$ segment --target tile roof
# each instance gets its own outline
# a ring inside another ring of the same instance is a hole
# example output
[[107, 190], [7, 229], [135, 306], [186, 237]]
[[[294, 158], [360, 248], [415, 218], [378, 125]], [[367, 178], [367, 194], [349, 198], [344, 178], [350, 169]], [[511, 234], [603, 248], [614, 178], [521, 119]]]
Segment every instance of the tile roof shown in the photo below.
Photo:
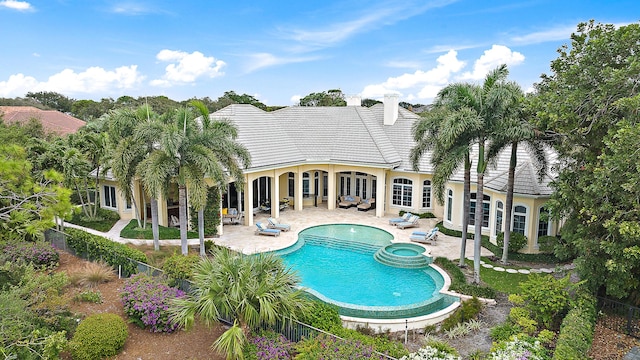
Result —
[[52, 133], [56, 133], [60, 135], [65, 135], [77, 132], [77, 130], [86, 124], [84, 121], [55, 110], [42, 110], [32, 106], [0, 106], [0, 112], [5, 123], [9, 124], [17, 122], [24, 123], [33, 118], [38, 119], [42, 124], [45, 132]]
[[[410, 160], [410, 152], [415, 143], [412, 136], [412, 125], [421, 118], [416, 114], [401, 107], [398, 110], [398, 118], [393, 125], [384, 125], [384, 104], [377, 104], [369, 108], [358, 106], [336, 107], [288, 107], [271, 112], [266, 112], [250, 105], [234, 104], [213, 113], [211, 117], [217, 119], [228, 119], [238, 127], [238, 141], [246, 146], [252, 157], [251, 171], [301, 164], [316, 163], [349, 164], [383, 168], [409, 172], [413, 171]], [[540, 184], [537, 180], [536, 170], [526, 149], [519, 147], [518, 154], [519, 164], [516, 172], [515, 193], [546, 196], [552, 193], [548, 185], [551, 180], [547, 175]], [[501, 153], [495, 163], [489, 166], [485, 174], [485, 187], [505, 192], [510, 154], [510, 149]], [[421, 160], [419, 166], [419, 173], [432, 173], [433, 167], [430, 161], [431, 153], [426, 153]], [[463, 167], [450, 180], [463, 182]], [[476, 179], [475, 168], [472, 169], [472, 181]]]

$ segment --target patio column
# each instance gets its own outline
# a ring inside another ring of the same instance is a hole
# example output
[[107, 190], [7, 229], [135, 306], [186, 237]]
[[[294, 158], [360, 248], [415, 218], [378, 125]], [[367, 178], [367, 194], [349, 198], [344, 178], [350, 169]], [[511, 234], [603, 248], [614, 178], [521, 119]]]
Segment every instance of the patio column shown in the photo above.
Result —
[[385, 213], [385, 208], [387, 199], [385, 191], [386, 189], [386, 177], [385, 179], [386, 174], [384, 169], [379, 169], [376, 174], [376, 208], [375, 206], [376, 213], [376, 217], [383, 217]]
[[[217, 208], [220, 218], [220, 222], [218, 226], [217, 227], [217, 233], [220, 237], [224, 234], [223, 229], [224, 229], [222, 217], [222, 212], [221, 210], [224, 205], [223, 203], [222, 196], [222, 187], [220, 187], [219, 190], [219, 196], [220, 200], [218, 210]], [[227, 184], [227, 193], [229, 188]]]
[[247, 191], [245, 193], [245, 207], [246, 205], [245, 214], [245, 225], [250, 226], [254, 226], [253, 211], [253, 177], [247, 175], [246, 182]]
[[303, 176], [302, 172], [298, 169], [294, 176], [296, 185], [295, 188], [295, 210], [298, 211], [302, 211], [303, 207]]
[[333, 165], [330, 165], [328, 171], [327, 182], [328, 182], [327, 186], [328, 190], [327, 195], [327, 202], [328, 210], [335, 210], [336, 206], [336, 174]]
[[279, 216], [279, 181], [278, 177], [274, 174], [274, 181], [272, 181], [273, 187], [272, 185], [271, 200], [271, 216], [278, 220]]

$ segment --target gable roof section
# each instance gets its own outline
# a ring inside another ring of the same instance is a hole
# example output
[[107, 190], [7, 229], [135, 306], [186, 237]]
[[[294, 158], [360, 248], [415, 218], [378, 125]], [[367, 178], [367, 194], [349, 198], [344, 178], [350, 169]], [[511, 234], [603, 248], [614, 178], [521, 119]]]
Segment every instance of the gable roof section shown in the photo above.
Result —
[[77, 132], [80, 128], [86, 124], [84, 121], [55, 110], [42, 110], [32, 106], [0, 106], [0, 111], [3, 115], [4, 122], [8, 124], [19, 122], [23, 124], [28, 122], [32, 118], [38, 119], [42, 124], [46, 133], [55, 133], [59, 135], [65, 135]]

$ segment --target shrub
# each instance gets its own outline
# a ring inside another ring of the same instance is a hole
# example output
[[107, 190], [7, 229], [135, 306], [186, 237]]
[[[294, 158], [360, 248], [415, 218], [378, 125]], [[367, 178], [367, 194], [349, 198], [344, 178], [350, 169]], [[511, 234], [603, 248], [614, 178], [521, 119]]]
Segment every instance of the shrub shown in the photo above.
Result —
[[[516, 253], [520, 250], [527, 245], [528, 241], [527, 237], [521, 233], [515, 232], [511, 232], [511, 236], [509, 242], [508, 249], [509, 253]], [[503, 249], [504, 247], [504, 233], [500, 232], [496, 238], [497, 246]]]
[[408, 354], [408, 352], [402, 343], [390, 340], [389, 338], [383, 335], [370, 336], [364, 335], [355, 330], [341, 327], [339, 328], [334, 328], [332, 332], [336, 335], [348, 340], [372, 347], [375, 351], [389, 355], [396, 358], [399, 358]]
[[547, 351], [540, 343], [537, 339], [525, 336], [520, 337], [514, 337], [513, 340], [496, 344], [488, 358], [490, 360], [522, 359], [533, 360], [545, 360], [549, 359]]
[[137, 264], [129, 260], [130, 259], [145, 263], [148, 262], [145, 254], [138, 250], [102, 237], [85, 232], [81, 230], [69, 228], [65, 230], [67, 234], [67, 244], [72, 250], [78, 254], [85, 254], [88, 260], [103, 260], [111, 266], [116, 267], [121, 266], [122, 272], [125, 276], [137, 273]]
[[168, 277], [173, 280], [187, 280], [191, 278], [195, 265], [200, 261], [200, 256], [193, 254], [186, 256], [180, 254], [174, 253], [171, 257], [167, 258], [165, 262], [162, 267], [164, 274]]
[[420, 349], [416, 352], [403, 357], [399, 360], [460, 360], [461, 358], [455, 352], [455, 354], [442, 351], [436, 348], [429, 346]]
[[122, 318], [115, 314], [106, 313], [90, 315], [79, 324], [73, 337], [70, 344], [71, 352], [74, 360], [91, 360], [100, 359], [117, 355], [123, 347], [128, 335], [127, 325]]
[[520, 284], [522, 291], [521, 295], [525, 301], [525, 306], [539, 323], [541, 323], [547, 328], [556, 328], [562, 318], [568, 309], [571, 301], [569, 294], [575, 286], [571, 284], [569, 277], [570, 276], [557, 280], [551, 275], [546, 275], [532, 274], [527, 281]]
[[49, 244], [41, 241], [36, 242], [23, 242], [15, 244], [10, 244], [4, 247], [4, 251], [6, 258], [13, 262], [23, 261], [31, 264], [36, 268], [40, 269], [45, 268], [49, 269], [57, 267], [59, 264], [59, 252]]
[[509, 320], [514, 324], [519, 325], [522, 330], [527, 334], [532, 335], [536, 330], [538, 325], [536, 321], [532, 319], [528, 310], [522, 307], [514, 307], [510, 309]]
[[556, 245], [559, 245], [558, 237], [554, 236], [546, 235], [544, 236], [540, 236], [538, 239], [539, 251], [545, 253], [553, 253]]
[[300, 319], [300, 321], [324, 331], [332, 332], [336, 329], [342, 328], [342, 322], [338, 312], [338, 307], [319, 301], [313, 301], [313, 305]]
[[556, 349], [553, 358], [555, 360], [559, 360], [583, 358], [587, 358], [587, 354], [591, 347], [594, 333], [595, 323], [595, 302], [592, 296], [590, 300], [584, 297], [578, 304], [579, 307], [572, 309], [563, 320], [560, 332], [556, 344]]
[[[433, 213], [429, 212], [424, 212], [426, 213], [415, 214], [413, 215], [417, 215], [419, 218], [424, 219], [429, 219], [436, 218], [436, 217]], [[401, 216], [405, 214], [407, 212], [404, 210], [400, 210], [399, 212], [399, 216]]]
[[271, 331], [263, 331], [252, 337], [250, 341], [247, 345], [244, 352], [245, 360], [280, 360], [291, 359], [290, 353], [294, 345], [282, 335]]
[[500, 342], [509, 340], [513, 336], [522, 333], [522, 328], [515, 324], [508, 322], [501, 324], [494, 327], [490, 330], [490, 338], [496, 342]]
[[346, 339], [339, 339], [322, 334], [310, 339], [306, 339], [296, 344], [295, 349], [298, 353], [295, 360], [315, 360], [319, 359], [330, 360], [357, 359], [378, 359], [383, 360], [384, 357], [375, 353], [373, 347], [362, 343], [358, 341], [354, 341]]
[[83, 286], [94, 287], [102, 283], [106, 283], [115, 279], [116, 275], [112, 267], [101, 260], [97, 262], [86, 262], [78, 272], [73, 274], [73, 276], [76, 280], [78, 284]]
[[[96, 218], [91, 219], [86, 217], [86, 216], [79, 206], [69, 221], [69, 222], [74, 224], [93, 229], [98, 231], [105, 232], [109, 231], [113, 226], [120, 218], [119, 214], [115, 211], [108, 210], [98, 206]], [[92, 204], [87, 206], [93, 206]]]
[[87, 290], [89, 291], [84, 291], [75, 295], [73, 299], [74, 299], [74, 301], [86, 302], [97, 303], [102, 303], [103, 301], [101, 293], [99, 291], [95, 291]]
[[542, 329], [537, 336], [538, 340], [544, 345], [552, 344], [555, 337], [555, 333], [552, 331], [546, 329]]
[[185, 295], [183, 291], [170, 287], [151, 277], [145, 274], [137, 274], [126, 281], [125, 286], [121, 295], [125, 313], [132, 319], [132, 321], [143, 328], [148, 328], [152, 332], [164, 332], [171, 333], [177, 329], [179, 325], [170, 321], [169, 310], [170, 301]]
[[473, 298], [462, 302], [461, 305], [453, 314], [443, 321], [441, 327], [442, 331], [447, 331], [468, 320], [475, 319], [479, 313], [482, 309], [482, 304], [477, 298], [473, 297]]

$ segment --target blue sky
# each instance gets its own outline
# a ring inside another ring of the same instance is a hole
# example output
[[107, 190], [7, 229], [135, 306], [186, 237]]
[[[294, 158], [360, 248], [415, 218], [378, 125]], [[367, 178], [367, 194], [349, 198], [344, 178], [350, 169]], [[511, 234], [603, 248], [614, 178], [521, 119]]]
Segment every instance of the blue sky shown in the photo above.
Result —
[[379, 99], [386, 93], [399, 93], [401, 101], [428, 104], [441, 88], [452, 82], [481, 81], [489, 70], [502, 63], [509, 65], [510, 75], [526, 91], [546, 73], [560, 46], [567, 44], [578, 23], [594, 19], [599, 22], [623, 25], [640, 20], [640, 1], [581, 1], [567, 0], [489, 1], [469, 0], [333, 1], [150, 1], [0, 0], [0, 31], [3, 53], [0, 57], [0, 97], [20, 97], [31, 91], [54, 91], [76, 99], [100, 99], [106, 97], [164, 95], [176, 100], [207, 96], [214, 99], [231, 90], [252, 95], [268, 105], [293, 105], [302, 95], [340, 88], [344, 93]]

